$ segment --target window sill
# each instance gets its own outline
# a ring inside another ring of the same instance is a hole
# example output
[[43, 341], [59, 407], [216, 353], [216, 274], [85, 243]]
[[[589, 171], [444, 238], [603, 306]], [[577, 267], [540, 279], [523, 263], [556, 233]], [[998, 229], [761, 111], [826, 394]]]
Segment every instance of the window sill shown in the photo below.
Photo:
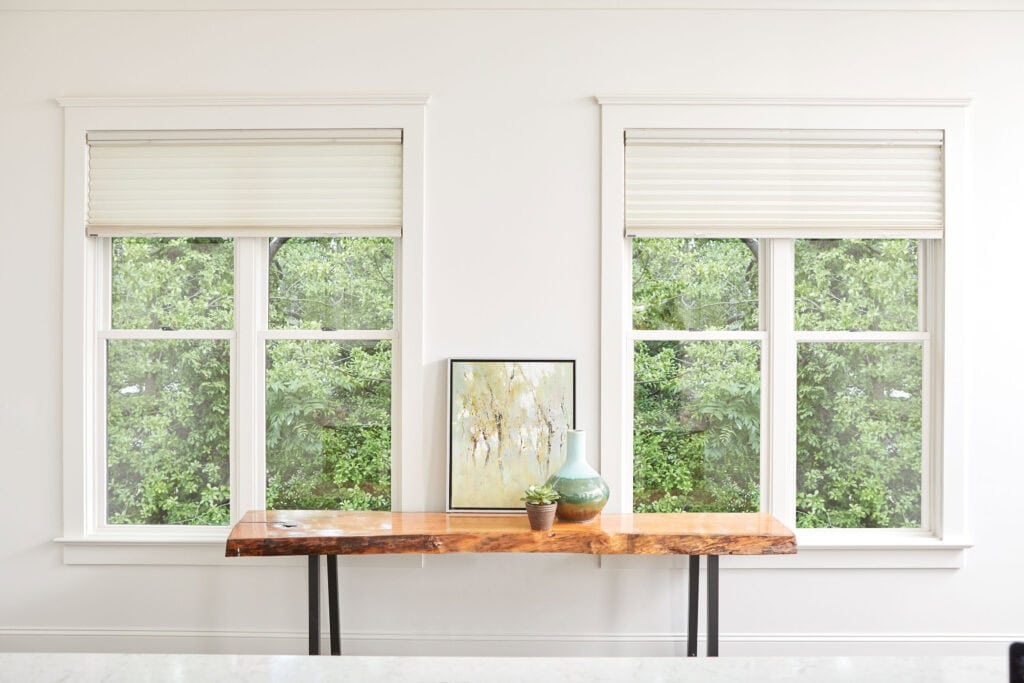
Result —
[[[194, 536], [180, 534], [164, 536], [129, 535], [125, 534], [97, 535], [86, 538], [58, 538], [53, 541], [62, 546], [64, 565], [161, 565], [245, 567], [298, 567], [306, 565], [306, 558], [298, 556], [239, 557], [225, 557], [226, 530], [214, 532], [201, 532]], [[375, 555], [371, 556], [339, 556], [339, 565], [354, 568], [418, 568], [422, 566], [422, 555]]]
[[[798, 551], [796, 555], [750, 556], [723, 556], [719, 566], [724, 569], [958, 569], [964, 566], [964, 550], [973, 546], [967, 539], [939, 539], [921, 531], [885, 530], [797, 530]], [[154, 535], [134, 533], [103, 533], [84, 538], [58, 538], [54, 541], [62, 546], [64, 564], [130, 565], [202, 565], [236, 567], [297, 567], [306, 565], [304, 557], [225, 557], [224, 550], [228, 531], [224, 529], [198, 529], [191, 533]], [[646, 556], [606, 555], [600, 557], [600, 568], [611, 570], [653, 570], [688, 567], [686, 556]], [[420, 568], [424, 566], [423, 554], [401, 555], [339, 556], [339, 565], [356, 568]], [[468, 560], [449, 558], [458, 563]]]
[[[796, 531], [798, 552], [792, 555], [739, 555], [723, 556], [720, 561], [720, 569], [958, 569], [964, 566], [964, 551], [974, 545], [966, 538], [940, 539], [927, 533], [916, 530], [813, 530], [801, 529]], [[681, 568], [687, 567], [687, 558], [678, 556], [603, 556], [601, 566], [610, 569]]]

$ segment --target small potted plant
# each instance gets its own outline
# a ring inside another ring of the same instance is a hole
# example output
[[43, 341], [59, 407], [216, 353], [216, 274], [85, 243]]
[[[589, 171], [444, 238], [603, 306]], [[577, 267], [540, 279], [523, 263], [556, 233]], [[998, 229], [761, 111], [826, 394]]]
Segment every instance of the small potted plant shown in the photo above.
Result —
[[524, 496], [521, 500], [525, 501], [525, 506], [532, 530], [542, 531], [551, 529], [554, 519], [557, 501], [560, 495], [549, 486], [545, 485], [539, 486], [531, 485], [524, 492]]

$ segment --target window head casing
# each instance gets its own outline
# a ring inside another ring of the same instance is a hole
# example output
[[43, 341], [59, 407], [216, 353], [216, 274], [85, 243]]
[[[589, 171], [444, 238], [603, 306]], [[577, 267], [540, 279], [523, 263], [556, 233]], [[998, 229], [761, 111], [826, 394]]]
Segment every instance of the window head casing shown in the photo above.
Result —
[[[278, 98], [146, 100], [64, 100], [66, 157], [64, 344], [64, 438], [65, 556], [83, 542], [223, 538], [225, 529], [129, 527], [111, 528], [101, 513], [104, 435], [97, 432], [97, 410], [104, 410], [103, 364], [96, 364], [97, 332], [109, 324], [109, 277], [111, 241], [126, 235], [234, 238], [235, 326], [221, 333], [199, 333], [205, 338], [225, 337], [232, 346], [232, 418], [247, 421], [249, 429], [232, 427], [231, 464], [232, 521], [249, 509], [266, 506], [261, 417], [265, 401], [256, 372], [237, 372], [242, 365], [263, 370], [263, 346], [328, 343], [348, 347], [367, 336], [370, 343], [392, 332], [333, 331], [329, 322], [314, 330], [269, 320], [267, 254], [282, 256], [281, 236], [296, 242], [293, 250], [316, 250], [322, 247], [312, 236], [337, 238], [368, 234], [402, 238], [395, 248], [394, 321], [401, 326], [401, 343], [394, 346], [391, 502], [394, 509], [422, 508], [424, 493], [403, 484], [403, 471], [419, 482], [416, 459], [401, 459], [405, 444], [418, 442], [422, 358], [423, 120], [425, 96], [384, 96], [377, 98]], [[354, 165], [393, 171], [364, 173], [361, 182], [340, 193], [332, 179]], [[256, 171], [248, 180], [229, 176], [223, 169], [242, 166]], [[153, 333], [115, 330], [100, 335], [136, 337]], [[128, 172], [136, 182], [110, 181]], [[173, 336], [189, 336], [188, 332], [156, 331]], [[350, 323], [364, 329], [366, 321]]]
[[[924, 343], [924, 391], [928, 397], [923, 439], [923, 530], [828, 529], [799, 531], [802, 547], [870, 547], [963, 546], [964, 526], [959, 303], [954, 292], [943, 292], [941, 281], [961, 271], [955, 246], [963, 233], [966, 126], [965, 101], [731, 100], [602, 97], [602, 434], [603, 472], [613, 485], [613, 505], [623, 512], [633, 508], [633, 458], [610, 462], [609, 453], [633, 454], [633, 344], [709, 344], [762, 345], [760, 508], [795, 526], [797, 490], [796, 348], [828, 342], [852, 342], [856, 332], [799, 331], [794, 325], [794, 248], [799, 238], [922, 238], [920, 326], [900, 343]], [[690, 239], [719, 238], [761, 243], [755, 259], [759, 325], [751, 329], [657, 332], [647, 320], [638, 332], [633, 326], [633, 250], [630, 239], [685, 235]], [[898, 169], [888, 175], [904, 182], [886, 184], [871, 168]]]

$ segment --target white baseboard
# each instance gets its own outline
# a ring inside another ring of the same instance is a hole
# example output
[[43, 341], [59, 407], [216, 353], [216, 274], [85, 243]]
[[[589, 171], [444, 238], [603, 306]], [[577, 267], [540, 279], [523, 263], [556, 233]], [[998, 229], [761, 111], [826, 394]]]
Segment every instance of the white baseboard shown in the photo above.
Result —
[[[496, 633], [346, 632], [342, 637], [343, 653], [354, 655], [369, 655], [642, 656], [672, 656], [684, 653], [685, 633]], [[29, 652], [227, 653], [232, 654], [303, 654], [308, 650], [305, 632], [87, 628], [0, 628], [0, 651]], [[1024, 634], [986, 633], [722, 633], [719, 640], [722, 655], [750, 656], [773, 655], [800, 656], [870, 655], [908, 656], [937, 655], [1004, 655], [1010, 642], [1024, 639]], [[328, 652], [326, 635], [322, 640], [321, 652]], [[704, 634], [699, 639], [704, 651]]]

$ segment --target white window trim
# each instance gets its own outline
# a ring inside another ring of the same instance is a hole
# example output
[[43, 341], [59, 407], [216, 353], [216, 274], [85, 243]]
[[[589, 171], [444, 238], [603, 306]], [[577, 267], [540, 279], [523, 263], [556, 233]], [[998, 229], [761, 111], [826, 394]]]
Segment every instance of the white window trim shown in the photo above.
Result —
[[[727, 558], [722, 567], [960, 567], [963, 549], [970, 546], [966, 524], [966, 474], [963, 431], [964, 361], [962, 338], [965, 328], [959, 283], [965, 274], [970, 177], [968, 146], [970, 99], [943, 100], [779, 99], [639, 96], [601, 96], [601, 234], [602, 259], [601, 342], [601, 422], [600, 445], [602, 472], [612, 491], [607, 510], [624, 513], [632, 509], [632, 366], [631, 258], [624, 235], [624, 133], [628, 128], [939, 129], [945, 131], [945, 233], [941, 258], [927, 259], [923, 279], [951, 282], [940, 297], [930, 297], [926, 314], [941, 345], [930, 357], [931, 373], [924, 373], [942, 384], [932, 388], [941, 401], [933, 401], [926, 423], [932, 426], [924, 438], [930, 445], [933, 466], [925, 467], [929, 530], [797, 530], [798, 556], [780, 563], [778, 558]], [[778, 420], [762, 450], [762, 509], [794, 527], [796, 512], [785, 503], [796, 499], [795, 458], [782, 462], [768, 458], [768, 452], [795, 448], [796, 426], [794, 416]], [[796, 355], [763, 369], [770, 375], [771, 396], [763, 403], [763, 414], [782, 407], [795, 395]], [[769, 330], [769, 345], [773, 335], [785, 333], [794, 311], [770, 305], [761, 309]], [[779, 273], [762, 273], [762, 288], [783, 286]]]
[[[423, 244], [425, 229], [425, 108], [428, 98], [422, 94], [336, 97], [158, 98], [72, 98], [58, 100], [65, 113], [63, 352], [63, 535], [56, 540], [63, 545], [65, 563], [99, 563], [220, 564], [228, 527], [103, 526], [96, 517], [97, 440], [96, 397], [102, 393], [95, 358], [97, 312], [104, 289], [101, 282], [104, 240], [87, 237], [85, 228], [88, 155], [85, 134], [91, 130], [155, 130], [395, 128], [403, 130], [403, 235], [396, 243], [395, 320], [392, 451], [392, 498], [394, 510], [425, 510], [427, 463], [419, 456], [423, 432], [422, 394], [423, 376]], [[263, 467], [263, 449], [246, 430], [232, 430], [232, 522], [264, 500], [264, 491], [242, 483], [260, 481], [251, 468]], [[233, 414], [239, 401], [251, 401], [250, 409], [262, 416], [262, 397], [258, 397], [246, 372], [232, 378]], [[255, 278], [259, 270], [259, 249], [236, 249], [235, 278]], [[255, 301], [238, 301], [236, 325], [256, 328], [260, 319]], [[232, 354], [257, 356], [255, 348], [241, 348], [234, 333]], [[254, 453], [253, 458], [238, 458], [240, 452]]]

